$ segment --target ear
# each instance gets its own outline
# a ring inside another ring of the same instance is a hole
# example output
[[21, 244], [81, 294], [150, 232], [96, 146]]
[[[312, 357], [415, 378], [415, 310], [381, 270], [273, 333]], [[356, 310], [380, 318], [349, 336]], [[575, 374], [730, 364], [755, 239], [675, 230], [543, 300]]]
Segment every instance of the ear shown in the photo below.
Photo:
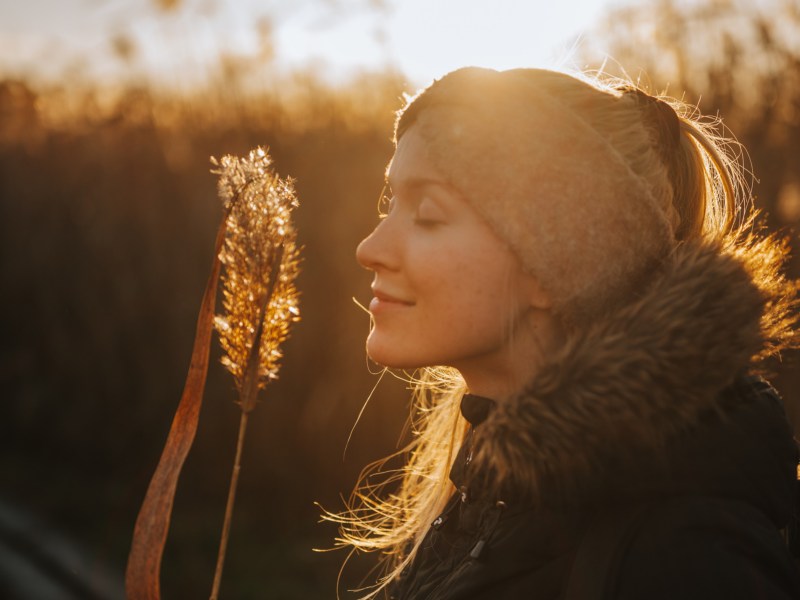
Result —
[[523, 277], [522, 283], [524, 296], [528, 299], [530, 306], [537, 309], [548, 310], [552, 308], [552, 300], [549, 293], [545, 290], [538, 279], [532, 274], [526, 273]]

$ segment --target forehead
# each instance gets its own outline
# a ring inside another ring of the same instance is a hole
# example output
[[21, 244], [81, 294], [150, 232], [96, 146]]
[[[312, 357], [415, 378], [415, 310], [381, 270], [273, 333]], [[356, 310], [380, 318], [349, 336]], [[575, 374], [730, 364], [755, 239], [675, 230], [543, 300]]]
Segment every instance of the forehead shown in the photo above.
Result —
[[448, 180], [433, 163], [425, 141], [419, 131], [418, 127], [414, 125], [400, 138], [393, 157], [387, 167], [386, 176], [391, 185], [401, 185], [411, 180], [425, 180], [446, 184]]

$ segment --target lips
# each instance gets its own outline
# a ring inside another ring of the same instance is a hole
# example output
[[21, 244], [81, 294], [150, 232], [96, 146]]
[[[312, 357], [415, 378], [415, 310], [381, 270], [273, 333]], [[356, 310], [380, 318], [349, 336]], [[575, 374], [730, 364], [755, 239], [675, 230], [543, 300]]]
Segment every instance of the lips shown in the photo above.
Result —
[[373, 289], [373, 294], [375, 298], [383, 302], [397, 303], [398, 304], [412, 305], [413, 303], [396, 296], [390, 294], [378, 289]]
[[371, 313], [375, 314], [378, 311], [400, 308], [413, 306], [414, 303], [397, 296], [390, 294], [378, 289], [373, 289], [373, 298], [370, 303], [369, 308]]

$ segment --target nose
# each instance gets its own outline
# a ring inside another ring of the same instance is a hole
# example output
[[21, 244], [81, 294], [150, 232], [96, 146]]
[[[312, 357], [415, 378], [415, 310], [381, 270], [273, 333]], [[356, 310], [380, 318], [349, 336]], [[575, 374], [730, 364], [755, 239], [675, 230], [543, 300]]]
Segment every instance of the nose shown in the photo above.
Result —
[[356, 250], [356, 258], [358, 263], [366, 269], [374, 271], [396, 268], [396, 250], [392, 248], [394, 245], [391, 240], [390, 221], [391, 217], [387, 215], [366, 238], [361, 241]]

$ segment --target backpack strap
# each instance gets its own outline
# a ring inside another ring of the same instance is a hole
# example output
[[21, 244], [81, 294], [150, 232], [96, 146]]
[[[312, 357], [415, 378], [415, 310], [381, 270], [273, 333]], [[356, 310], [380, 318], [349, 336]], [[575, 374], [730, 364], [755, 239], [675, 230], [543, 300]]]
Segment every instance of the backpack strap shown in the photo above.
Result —
[[650, 503], [617, 508], [604, 512], [593, 522], [589, 526], [580, 541], [566, 582], [563, 600], [605, 600], [611, 598], [617, 573], [627, 549], [640, 525], [652, 507]]

